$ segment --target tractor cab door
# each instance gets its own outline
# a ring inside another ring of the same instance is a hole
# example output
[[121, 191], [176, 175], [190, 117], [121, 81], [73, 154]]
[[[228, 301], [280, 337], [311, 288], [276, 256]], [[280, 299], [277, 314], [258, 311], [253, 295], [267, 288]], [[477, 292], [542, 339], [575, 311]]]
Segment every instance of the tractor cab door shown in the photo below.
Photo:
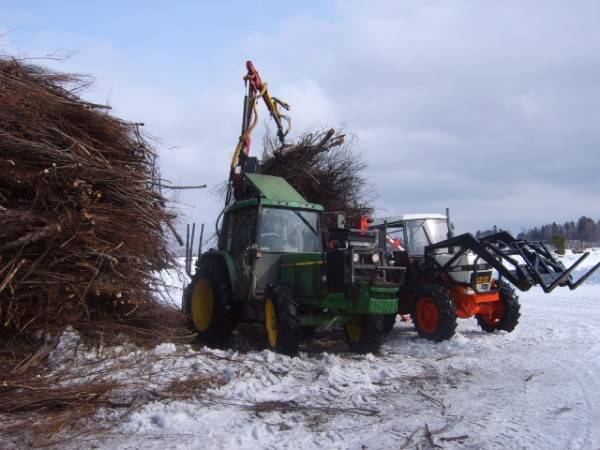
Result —
[[398, 226], [393, 226], [386, 229], [387, 233], [385, 237], [385, 253], [392, 266], [406, 266], [408, 256], [405, 242], [406, 240], [404, 225], [396, 225]]
[[237, 277], [237, 282], [233, 289], [236, 296], [246, 297], [251, 287], [253, 261], [256, 251], [256, 232], [257, 212], [256, 208], [250, 208], [235, 210], [229, 213], [225, 220], [225, 249], [232, 257]]
[[[406, 243], [406, 235], [404, 223], [402, 223], [387, 229], [387, 233], [385, 245], [386, 256], [390, 264], [394, 267], [400, 267], [405, 268], [408, 270], [410, 266]], [[397, 272], [393, 271], [390, 275], [390, 280], [401, 284], [407, 272]]]

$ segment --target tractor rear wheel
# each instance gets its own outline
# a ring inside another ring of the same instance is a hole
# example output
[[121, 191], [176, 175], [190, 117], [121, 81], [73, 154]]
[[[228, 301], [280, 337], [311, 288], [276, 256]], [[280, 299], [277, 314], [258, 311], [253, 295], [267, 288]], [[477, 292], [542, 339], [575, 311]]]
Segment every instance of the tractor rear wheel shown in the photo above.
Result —
[[512, 286], [505, 284], [501, 284], [499, 289], [501, 306], [499, 315], [496, 317], [480, 314], [476, 316], [477, 322], [484, 332], [493, 332], [497, 330], [503, 330], [511, 333], [517, 326], [520, 316], [520, 304], [514, 288]]
[[351, 351], [362, 354], [371, 353], [375, 354], [379, 353], [382, 344], [385, 336], [385, 323], [384, 316], [380, 315], [361, 315], [356, 318], [356, 320], [345, 325], [344, 329], [347, 342]]
[[298, 316], [298, 305], [295, 300], [292, 288], [285, 284], [277, 284], [269, 290], [268, 296], [265, 300], [265, 328], [268, 346], [273, 351], [291, 356], [297, 355], [299, 348], [301, 333], [300, 322]]
[[457, 316], [456, 307], [447, 289], [438, 285], [431, 284], [424, 286], [420, 289], [415, 297], [414, 307], [411, 313], [412, 320], [419, 335], [424, 338], [437, 342], [448, 340], [454, 335], [457, 324]]
[[389, 334], [392, 330], [396, 322], [397, 316], [397, 314], [392, 314], [394, 315], [389, 314], [391, 315], [385, 315], [384, 318], [384, 330], [385, 334]]
[[208, 343], [215, 344], [222, 344], [230, 337], [235, 326], [233, 310], [233, 297], [227, 269], [224, 263], [218, 258], [208, 256], [201, 264], [189, 285], [184, 289], [182, 304], [183, 311], [190, 316], [192, 324], [197, 331], [200, 338]]

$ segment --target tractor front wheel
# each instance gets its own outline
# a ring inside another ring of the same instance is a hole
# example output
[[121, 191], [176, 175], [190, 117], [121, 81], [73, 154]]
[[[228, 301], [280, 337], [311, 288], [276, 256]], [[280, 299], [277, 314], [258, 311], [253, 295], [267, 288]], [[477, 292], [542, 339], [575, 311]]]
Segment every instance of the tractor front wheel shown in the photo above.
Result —
[[182, 305], [184, 313], [188, 314], [194, 327], [197, 331], [200, 338], [208, 343], [218, 345], [224, 343], [231, 335], [235, 325], [233, 314], [233, 297], [226, 266], [219, 258], [209, 257], [204, 260], [190, 283], [184, 291]]
[[385, 336], [385, 323], [384, 316], [378, 315], [361, 315], [351, 322], [346, 324], [344, 328], [347, 342], [351, 351], [362, 354], [371, 353], [375, 354], [379, 352]]
[[416, 296], [411, 318], [419, 335], [424, 338], [437, 342], [448, 340], [454, 335], [457, 324], [457, 316], [456, 307], [453, 300], [447, 290], [441, 286], [432, 284], [422, 287]]
[[520, 303], [513, 287], [502, 283], [499, 290], [500, 298], [500, 307], [498, 313], [494, 316], [480, 314], [476, 316], [477, 322], [484, 332], [493, 332], [497, 330], [503, 330], [511, 333], [517, 326], [520, 316]]
[[294, 298], [293, 290], [288, 286], [284, 284], [278, 284], [269, 290], [269, 294], [265, 300], [265, 328], [268, 346], [273, 351], [291, 356], [297, 355], [299, 348], [301, 333], [301, 329], [298, 314], [298, 305]]

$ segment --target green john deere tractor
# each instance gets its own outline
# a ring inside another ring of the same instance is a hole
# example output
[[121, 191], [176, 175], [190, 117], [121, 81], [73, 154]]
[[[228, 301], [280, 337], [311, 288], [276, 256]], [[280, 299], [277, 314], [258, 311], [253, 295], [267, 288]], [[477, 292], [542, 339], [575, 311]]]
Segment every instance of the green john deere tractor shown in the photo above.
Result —
[[397, 314], [397, 285], [386, 280], [387, 271], [396, 269], [385, 266], [385, 258], [375, 231], [347, 229], [338, 217], [339, 228], [328, 232], [323, 227], [323, 206], [309, 203], [282, 178], [252, 173], [243, 173], [244, 195], [239, 195], [225, 208], [218, 236], [218, 247], [199, 255], [191, 282], [184, 290], [182, 306], [191, 319], [202, 340], [213, 344], [225, 343], [239, 322], [263, 323], [269, 349], [293, 356], [298, 352], [302, 330], [320, 326], [343, 326], [350, 349], [359, 353], [378, 352], [384, 337], [384, 316]]

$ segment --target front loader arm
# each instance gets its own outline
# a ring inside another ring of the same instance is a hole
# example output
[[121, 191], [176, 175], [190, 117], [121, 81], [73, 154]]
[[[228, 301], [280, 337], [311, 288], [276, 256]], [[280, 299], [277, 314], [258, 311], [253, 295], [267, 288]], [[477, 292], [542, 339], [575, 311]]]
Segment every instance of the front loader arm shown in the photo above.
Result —
[[[470, 250], [492, 267], [497, 270], [499, 274], [522, 291], [527, 291], [532, 285], [539, 285], [547, 294], [559, 286], [567, 286], [572, 290], [577, 288], [595, 272], [600, 266], [599, 262], [575, 282], [570, 275], [590, 253], [586, 253], [568, 268], [554, 258], [552, 254], [543, 243], [516, 239], [509, 232], [504, 231], [479, 239], [467, 233], [427, 246], [426, 253], [435, 263], [436, 270], [442, 273], [448, 271], [461, 255]], [[457, 248], [455, 256], [443, 265], [436, 262], [434, 256], [438, 249], [452, 247]]]
[[501, 248], [506, 254], [519, 255], [524, 260], [526, 264], [532, 268], [531, 273], [546, 292], [551, 292], [555, 287], [564, 285], [567, 286], [572, 290], [576, 289], [595, 272], [600, 268], [600, 262], [596, 264], [576, 281], [572, 280], [571, 273], [589, 256], [589, 252], [585, 253], [567, 269], [561, 262], [556, 260], [552, 254], [542, 242], [532, 242], [525, 240], [520, 240], [515, 238], [506, 231], [504, 231], [482, 238], [481, 240]]
[[[426, 254], [435, 265], [437, 273], [444, 273], [448, 271], [460, 257], [468, 251], [471, 251], [493, 268], [497, 270], [501, 277], [505, 278], [512, 284], [516, 286], [523, 291], [528, 290], [534, 283], [530, 276], [520, 268], [518, 261], [479, 240], [469, 233], [467, 233], [430, 245], [426, 247]], [[437, 249], [453, 247], [455, 252], [452, 258], [442, 265], [437, 262], [434, 257]], [[512, 270], [504, 265], [503, 261], [509, 263], [514, 268]]]

